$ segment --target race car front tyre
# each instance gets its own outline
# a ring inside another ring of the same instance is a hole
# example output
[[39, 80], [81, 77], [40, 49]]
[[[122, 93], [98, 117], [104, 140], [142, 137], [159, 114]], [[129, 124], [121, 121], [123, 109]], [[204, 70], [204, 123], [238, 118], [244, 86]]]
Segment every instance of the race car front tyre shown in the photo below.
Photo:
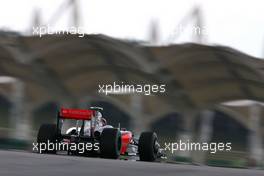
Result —
[[100, 139], [100, 153], [102, 158], [105, 158], [116, 159], [119, 157], [121, 148], [121, 132], [118, 130], [120, 129], [112, 128], [105, 128], [102, 132]]
[[[46, 149], [43, 151], [38, 151], [44, 153], [56, 154], [55, 143], [56, 143], [57, 135], [57, 126], [54, 124], [42, 124], [40, 128], [37, 137], [37, 142], [39, 145], [46, 146]], [[51, 146], [53, 147], [48, 147]], [[51, 144], [55, 144], [53, 145]]]
[[155, 161], [157, 157], [158, 150], [157, 146], [157, 137], [156, 133], [152, 132], [142, 132], [140, 136], [138, 145], [138, 149], [140, 161]]

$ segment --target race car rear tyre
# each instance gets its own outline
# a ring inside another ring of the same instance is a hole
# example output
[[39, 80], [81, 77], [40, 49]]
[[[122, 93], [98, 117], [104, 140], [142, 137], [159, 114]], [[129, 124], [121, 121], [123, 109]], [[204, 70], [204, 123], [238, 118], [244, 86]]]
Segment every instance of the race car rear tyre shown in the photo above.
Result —
[[55, 145], [57, 137], [57, 126], [54, 124], [42, 124], [40, 128], [38, 133], [37, 140], [39, 147], [40, 145], [44, 146], [44, 145], [46, 146], [46, 150], [40, 152], [46, 153], [55, 154], [56, 154], [56, 150]]
[[105, 128], [102, 132], [100, 140], [100, 153], [102, 158], [105, 158], [116, 159], [119, 157], [121, 148], [121, 133], [118, 129], [112, 128]]
[[157, 157], [157, 151], [158, 153], [157, 144], [157, 137], [156, 133], [152, 132], [142, 132], [140, 136], [138, 145], [138, 149], [140, 161], [155, 161]]

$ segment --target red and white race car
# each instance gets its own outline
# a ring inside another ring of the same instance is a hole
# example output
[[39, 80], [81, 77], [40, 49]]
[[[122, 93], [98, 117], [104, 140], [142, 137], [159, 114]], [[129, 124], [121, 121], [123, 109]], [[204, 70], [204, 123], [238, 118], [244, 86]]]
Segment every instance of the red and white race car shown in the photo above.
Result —
[[[98, 107], [92, 107], [89, 109], [69, 109], [61, 108], [57, 116], [57, 124], [44, 124], [40, 127], [37, 138], [38, 144], [46, 144], [46, 149], [42, 152], [49, 153], [55, 153], [60, 150], [66, 150], [69, 154], [91, 156], [99, 156], [103, 158], [109, 158], [116, 159], [122, 156], [122, 158], [137, 157], [142, 161], [155, 161], [156, 159], [164, 157], [163, 151], [157, 141], [157, 135], [153, 132], [142, 132], [139, 138], [135, 138], [132, 132], [125, 129], [115, 128], [112, 126], [107, 124], [106, 120], [102, 116], [102, 108]], [[54, 145], [50, 148], [47, 148], [51, 145]]]

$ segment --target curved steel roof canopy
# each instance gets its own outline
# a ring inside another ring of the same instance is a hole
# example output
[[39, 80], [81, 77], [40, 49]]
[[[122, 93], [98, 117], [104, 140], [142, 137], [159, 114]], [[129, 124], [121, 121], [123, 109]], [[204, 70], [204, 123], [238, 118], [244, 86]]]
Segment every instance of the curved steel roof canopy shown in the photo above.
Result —
[[[29, 37], [16, 35], [0, 34], [0, 74], [19, 78], [25, 82], [29, 99], [33, 103], [39, 103], [47, 101], [58, 101], [58, 99], [67, 99], [74, 102], [84, 96], [97, 93], [98, 89], [98, 84], [109, 83], [116, 81], [127, 83], [146, 84], [167, 84], [167, 92], [161, 98], [149, 98], [149, 106], [154, 105], [153, 100], [157, 101], [161, 101], [166, 104], [181, 108], [186, 107], [206, 107], [231, 100], [244, 99], [248, 99], [260, 101], [264, 101], [264, 93], [263, 60], [257, 59], [232, 49], [219, 46], [209, 46], [194, 44], [188, 44], [154, 47], [148, 47], [135, 43], [115, 39], [102, 35], [90, 35], [80, 38], [75, 35], [47, 35], [42, 37], [30, 36]], [[156, 107], [150, 107], [154, 111]]]

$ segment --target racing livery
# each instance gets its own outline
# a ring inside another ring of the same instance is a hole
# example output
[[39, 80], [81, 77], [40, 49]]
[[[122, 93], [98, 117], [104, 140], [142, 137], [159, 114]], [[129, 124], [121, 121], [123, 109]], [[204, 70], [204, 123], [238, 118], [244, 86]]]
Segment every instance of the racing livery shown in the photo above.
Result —
[[[88, 150], [83, 153], [78, 152], [78, 150], [67, 149], [68, 154], [76, 155], [95, 156], [99, 156], [103, 158], [107, 158], [116, 159], [122, 157], [128, 158], [131, 157], [138, 157], [142, 161], [154, 161], [160, 158], [164, 157], [163, 151], [157, 141], [157, 135], [153, 132], [142, 132], [139, 138], [136, 138], [132, 132], [125, 129], [117, 128], [107, 124], [106, 119], [102, 117], [102, 108], [98, 107], [92, 107], [88, 109], [69, 109], [61, 108], [57, 116], [57, 124], [44, 124], [40, 127], [37, 138], [37, 143], [66, 143], [71, 145], [74, 144], [91, 144], [91, 150]], [[55, 154], [57, 151], [55, 147], [53, 150], [46, 150], [45, 153], [51, 153]]]

